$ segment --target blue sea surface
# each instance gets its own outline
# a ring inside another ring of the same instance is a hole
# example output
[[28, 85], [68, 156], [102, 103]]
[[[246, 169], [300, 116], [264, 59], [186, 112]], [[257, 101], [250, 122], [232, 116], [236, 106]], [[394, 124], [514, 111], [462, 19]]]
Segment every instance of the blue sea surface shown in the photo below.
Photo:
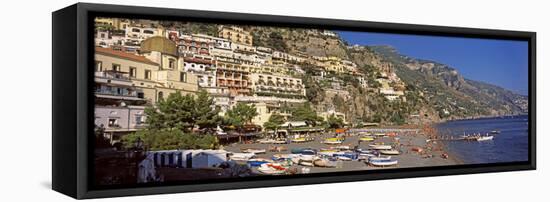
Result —
[[528, 152], [529, 148], [528, 139], [528, 116], [515, 116], [511, 117], [487, 118], [471, 120], [463, 120], [451, 121], [439, 124], [436, 127], [441, 136], [452, 136], [457, 138], [465, 134], [481, 133], [483, 135], [494, 130], [499, 130], [501, 134], [494, 134], [493, 140], [477, 142], [478, 141], [442, 141], [446, 146], [449, 153], [455, 155], [466, 164], [498, 163], [505, 162], [509, 162], [528, 161]]

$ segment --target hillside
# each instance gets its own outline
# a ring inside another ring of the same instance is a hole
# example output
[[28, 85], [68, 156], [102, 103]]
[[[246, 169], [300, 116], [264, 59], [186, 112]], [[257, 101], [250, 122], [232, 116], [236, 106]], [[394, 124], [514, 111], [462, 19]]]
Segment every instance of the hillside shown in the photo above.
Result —
[[[401, 54], [390, 46], [348, 46], [346, 41], [336, 36], [327, 36], [322, 34], [321, 30], [274, 27], [265, 27], [247, 26], [243, 27], [253, 35], [253, 45], [265, 47], [295, 55], [307, 57], [315, 56], [322, 57], [328, 57], [333, 56], [354, 62], [361, 76], [345, 74], [336, 74], [330, 73], [319, 79], [319, 67], [311, 64], [299, 64], [306, 73], [295, 75], [303, 80], [306, 88], [307, 98], [318, 112], [330, 110], [344, 113], [350, 122], [377, 122], [385, 124], [399, 124], [410, 122], [412, 118], [429, 121], [433, 121], [484, 116], [495, 116], [527, 113], [527, 97], [491, 84], [470, 80], [462, 76], [455, 68], [437, 62], [413, 58]], [[175, 27], [189, 33], [206, 33], [210, 35], [216, 35], [218, 26], [212, 24], [190, 23], [165, 24], [164, 26]], [[391, 102], [378, 92], [382, 85], [378, 80], [385, 75], [397, 75], [385, 84], [394, 89], [403, 88], [404, 94], [401, 99]], [[365, 84], [361, 85], [359, 79], [365, 79]]]
[[465, 78], [455, 69], [447, 65], [432, 61], [413, 58], [399, 54], [395, 49], [389, 46], [373, 46], [371, 48], [388, 60], [395, 64], [395, 69], [399, 76], [408, 84], [416, 84], [429, 97], [431, 101], [438, 110], [446, 109], [457, 118], [464, 116], [493, 116], [525, 113], [527, 109], [526, 105], [527, 97], [518, 94], [500, 87], [482, 82], [470, 80]]

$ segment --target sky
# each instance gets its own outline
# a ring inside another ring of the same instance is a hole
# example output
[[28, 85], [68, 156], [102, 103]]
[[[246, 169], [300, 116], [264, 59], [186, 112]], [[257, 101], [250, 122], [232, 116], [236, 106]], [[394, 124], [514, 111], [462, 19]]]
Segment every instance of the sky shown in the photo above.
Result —
[[528, 43], [524, 41], [485, 39], [432, 36], [378, 33], [364, 32], [337, 31], [338, 34], [351, 45], [357, 44], [362, 45], [389, 45], [397, 49], [402, 55], [406, 55], [414, 58], [430, 60], [451, 66], [459, 71], [465, 78], [484, 82], [497, 85], [523, 95], [528, 95]]

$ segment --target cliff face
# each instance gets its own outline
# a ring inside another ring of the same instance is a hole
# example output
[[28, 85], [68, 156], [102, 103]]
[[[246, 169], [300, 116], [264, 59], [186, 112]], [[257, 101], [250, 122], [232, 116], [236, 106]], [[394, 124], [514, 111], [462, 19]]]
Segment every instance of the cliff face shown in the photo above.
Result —
[[319, 30], [306, 29], [288, 28], [266, 27], [248, 27], [254, 37], [254, 45], [274, 48], [275, 50], [284, 51], [293, 54], [300, 54], [304, 53], [313, 56], [336, 56], [342, 58], [347, 59], [346, 47], [342, 40], [336, 37], [323, 36]]
[[423, 88], [423, 91], [432, 98], [434, 104], [437, 104], [450, 112], [452, 118], [461, 118], [464, 116], [493, 116], [515, 114], [519, 114], [527, 112], [527, 106], [523, 103], [527, 103], [527, 97], [494, 85], [466, 79], [455, 69], [447, 65], [432, 61], [417, 59], [401, 55], [393, 48], [386, 46], [372, 47], [378, 53], [394, 63], [399, 74], [407, 83], [411, 84], [415, 83]]

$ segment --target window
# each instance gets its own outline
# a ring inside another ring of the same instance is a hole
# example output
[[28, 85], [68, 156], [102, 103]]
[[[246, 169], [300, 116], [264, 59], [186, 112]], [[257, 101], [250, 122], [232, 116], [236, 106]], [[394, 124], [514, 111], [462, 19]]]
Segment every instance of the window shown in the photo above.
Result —
[[132, 32], [138, 32], [139, 34], [140, 30], [141, 29], [134, 28], [133, 27]]
[[118, 64], [112, 64], [112, 70], [115, 71], [120, 71], [120, 65]]
[[102, 66], [102, 62], [100, 61], [95, 61], [96, 71], [96, 72], [100, 72], [103, 71]]
[[159, 92], [158, 95], [158, 100], [163, 100], [163, 92]]
[[154, 34], [154, 32], [150, 30], [144, 30], [143, 33], [146, 34], [152, 34], [150, 35]]
[[170, 69], [174, 69], [175, 67], [175, 60], [173, 59], [169, 59], [169, 61], [168, 65]]
[[144, 123], [144, 116], [140, 114], [136, 114], [135, 118], [135, 122], [138, 126], [139, 125]]
[[108, 127], [119, 127], [118, 123], [118, 119], [114, 118], [109, 118], [108, 123]]
[[135, 78], [136, 77], [137, 69], [134, 67], [130, 67], [129, 76], [133, 78]]
[[180, 72], [180, 81], [183, 82], [187, 82], [187, 77], [185, 72]]
[[144, 75], [145, 79], [146, 79], [150, 80], [151, 78], [151, 70], [145, 70]]

